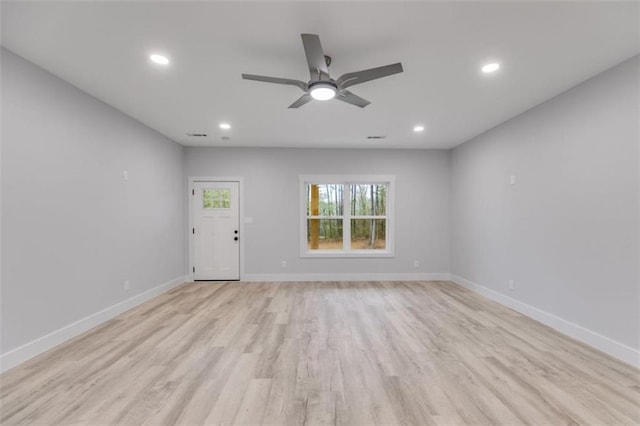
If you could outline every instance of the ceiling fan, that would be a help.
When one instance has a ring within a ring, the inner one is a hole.
[[[298,87],[305,93],[288,107],[291,108],[298,108],[314,99],[322,101],[334,98],[341,101],[363,108],[371,103],[345,89],[358,84],[403,72],[402,64],[398,63],[345,74],[335,80],[330,77],[328,68],[331,63],[331,57],[325,55],[318,35],[312,34],[301,34],[302,39],[310,74],[310,80],[306,83],[299,80],[248,74],[242,74],[243,79],[294,86]]]

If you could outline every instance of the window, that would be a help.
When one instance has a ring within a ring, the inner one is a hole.
[[[226,209],[230,208],[230,190],[227,188],[223,188],[219,189],[203,189],[203,208],[208,209]]]
[[[393,255],[393,224],[392,220],[394,176],[330,175],[319,175],[315,176],[300,176],[301,210],[301,257],[389,257]]]

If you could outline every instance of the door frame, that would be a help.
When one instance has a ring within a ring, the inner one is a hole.
[[[195,182],[238,182],[239,216],[240,247],[239,262],[239,273],[240,281],[244,281],[244,256],[245,252],[244,235],[244,198],[243,177],[217,176],[188,176],[187,198],[188,202],[188,225],[187,229],[188,239],[188,258],[187,273],[189,281],[193,281],[194,251],[195,253],[194,240],[194,236],[191,231],[194,226],[194,214],[192,193],[193,187]]]

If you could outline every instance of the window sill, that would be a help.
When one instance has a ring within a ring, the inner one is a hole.
[[[390,258],[394,257],[394,252],[380,250],[375,252],[370,250],[364,251],[365,250],[360,251],[356,250],[347,252],[334,250],[328,251],[319,250],[314,252],[307,251],[300,254],[300,258]]]

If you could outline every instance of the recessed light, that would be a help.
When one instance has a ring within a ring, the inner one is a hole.
[[[413,131],[419,133],[417,132],[421,132],[424,131],[425,127],[421,125],[416,125],[415,127],[414,125]]]
[[[220,123],[219,125],[220,129],[227,130],[229,130],[231,127],[232,126],[228,123]]]
[[[500,68],[500,64],[498,63],[490,63],[485,65],[481,68],[482,72],[487,73],[491,73],[496,71]]]
[[[169,63],[169,59],[166,57],[162,55],[157,54],[154,54],[150,55],[150,60],[155,63],[157,64],[164,65],[168,65]]]

